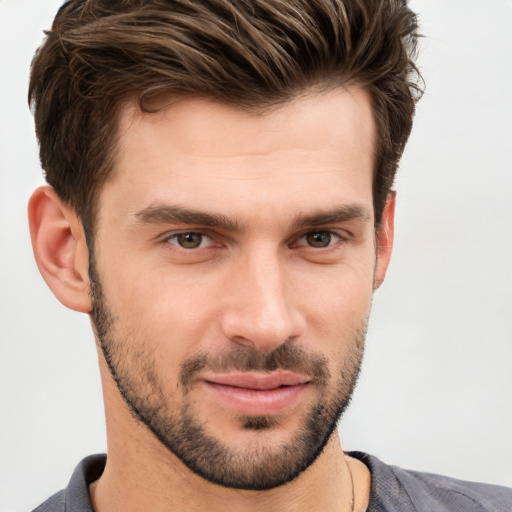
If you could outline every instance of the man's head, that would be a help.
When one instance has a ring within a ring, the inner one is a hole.
[[[34,111],[42,164],[47,180],[63,200],[75,209],[87,230],[92,232],[98,192],[115,169],[120,105],[128,98],[135,98],[143,111],[153,111],[152,98],[164,93],[173,97],[204,97],[248,111],[261,111],[314,90],[328,90],[336,87],[357,84],[370,94],[376,129],[373,189],[376,221],[378,222],[396,171],[398,162],[411,129],[415,98],[418,94],[416,70],[411,60],[416,44],[416,19],[403,0],[367,2],[359,0],[185,1],[151,0],[72,0],[63,5],[33,63],[29,95]]]
[[[107,2],[92,1],[67,3],[59,13],[52,34],[34,62],[31,86],[43,164],[54,191],[45,188],[32,197],[30,211],[33,245],[41,272],[59,299],[68,307],[90,313],[107,372],[103,374],[107,409],[123,438],[166,450],[195,473],[216,484],[247,489],[266,489],[288,482],[310,466],[324,448],[349,400],[359,371],[373,290],[384,280],[392,246],[394,197],[388,191],[412,122],[415,86],[409,82],[415,26],[414,17],[401,2],[247,2]]]

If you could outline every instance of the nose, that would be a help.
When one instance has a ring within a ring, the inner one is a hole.
[[[271,351],[286,342],[295,339],[301,335],[305,328],[305,321],[294,300],[293,283],[286,269],[286,263],[281,260],[276,252],[271,249],[255,252],[241,260],[229,277],[229,283],[225,295],[228,299],[228,304],[222,313],[221,326],[224,335],[235,343],[265,351]]]

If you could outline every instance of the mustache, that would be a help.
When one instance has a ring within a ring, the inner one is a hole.
[[[223,373],[234,370],[243,372],[258,371],[268,373],[278,370],[285,370],[310,377],[318,385],[324,385],[329,381],[330,375],[327,359],[323,355],[307,353],[301,348],[289,343],[285,343],[270,351],[263,351],[249,347],[240,347],[234,350],[212,354],[208,353],[200,353],[187,359],[181,364],[180,381],[184,388],[188,388],[202,371],[206,369],[214,372]]]

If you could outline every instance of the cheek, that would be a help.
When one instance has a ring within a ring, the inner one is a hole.
[[[305,286],[300,293],[303,298],[301,308],[307,320],[308,328],[313,335],[317,334],[317,343],[329,345],[332,350],[332,344],[351,343],[357,331],[364,327],[370,310],[373,293],[373,260],[366,258],[350,265],[343,265],[313,276],[308,279],[309,285]]]
[[[219,324],[225,308],[233,306],[232,301],[226,294],[233,282],[233,266],[226,260],[222,265],[218,264],[199,266],[191,265],[171,266],[160,259],[142,262],[130,257],[130,251],[115,251],[112,245],[110,257],[101,259],[106,265],[99,270],[108,303],[116,317],[116,326],[123,329],[123,335],[133,340],[141,339],[161,355],[163,361],[180,361],[199,350],[211,350],[224,345]],[[316,343],[319,350],[332,350],[333,341],[339,345],[340,340],[350,340],[368,314],[372,298],[374,263],[373,251],[369,243],[353,249],[348,255],[345,262],[333,266],[289,261],[283,279],[284,291],[283,296],[289,307],[299,312],[306,321],[308,334],[306,339]]]
[[[129,266],[112,265],[104,274],[103,284],[106,297],[116,319],[116,328],[122,329],[124,335],[133,340],[142,340],[158,351],[163,360],[175,360],[180,361],[188,354],[197,350],[201,340],[213,337],[207,330],[212,330],[218,316],[215,312],[216,296],[218,292],[208,280],[196,277],[191,276],[189,272],[168,269],[144,268],[136,272]]]

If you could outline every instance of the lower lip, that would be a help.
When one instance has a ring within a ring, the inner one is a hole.
[[[216,398],[229,407],[242,414],[253,415],[269,415],[279,413],[290,407],[297,402],[308,386],[307,383],[281,387],[267,390],[260,390],[236,387],[215,383],[208,381],[204,381],[206,387]]]

